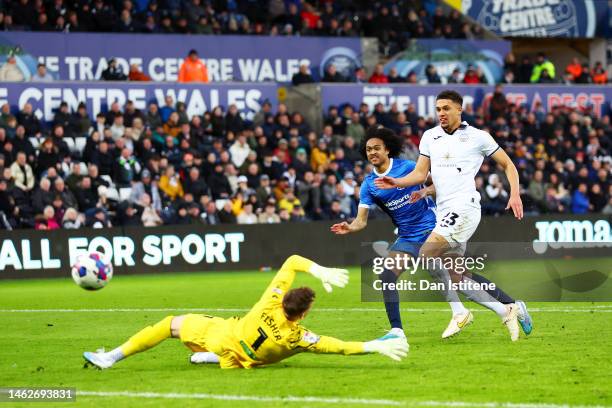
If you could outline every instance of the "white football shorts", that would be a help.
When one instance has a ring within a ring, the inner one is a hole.
[[[451,247],[450,254],[464,255],[466,248],[466,244],[475,232],[481,219],[481,209],[473,206],[466,206],[458,208],[438,208],[436,214],[437,220],[436,225],[432,232],[436,233],[445,238]]]

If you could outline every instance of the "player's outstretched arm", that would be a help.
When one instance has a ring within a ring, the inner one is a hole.
[[[301,345],[307,351],[322,354],[333,354],[354,355],[376,353],[386,356],[394,360],[398,361],[407,356],[409,348],[408,344],[405,338],[397,338],[385,340],[375,340],[367,342],[346,342],[333,337],[325,336],[317,336],[308,332],[308,336],[304,336],[303,342],[307,343]]]
[[[377,188],[384,189],[390,189],[396,187],[404,188],[424,183],[426,181],[430,168],[430,159],[422,154],[418,159],[414,170],[405,176],[400,178],[394,178],[387,176],[380,177],[375,179],[374,183]]]
[[[497,151],[491,156],[504,170],[510,185],[510,197],[506,209],[512,209],[515,217],[519,220],[523,218],[523,206],[520,194],[519,175],[515,165],[507,154],[503,149],[497,149]]]
[[[360,206],[356,217],[351,223],[345,222],[335,224],[330,227],[331,232],[340,235],[356,232],[361,230],[365,228],[367,224],[369,209],[366,207],[362,207]]]

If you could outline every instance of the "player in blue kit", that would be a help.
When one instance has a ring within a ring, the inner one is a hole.
[[[369,128],[362,147],[362,154],[375,169],[366,176],[361,186],[360,195],[360,202],[356,218],[350,223],[344,222],[333,225],[330,230],[337,234],[346,234],[359,231],[366,227],[370,205],[377,205],[388,214],[398,229],[398,237],[394,244],[389,248],[389,257],[393,257],[397,254],[409,254],[417,257],[421,246],[436,225],[436,215],[432,208],[434,204],[430,199],[421,199],[413,204],[410,200],[412,194],[421,190],[425,186],[414,186],[409,188],[384,190],[376,188],[374,184],[374,179],[387,175],[394,177],[400,177],[411,172],[417,164],[413,161],[398,159],[402,146],[402,142],[392,130],[380,126]],[[405,337],[402,324],[399,307],[399,295],[397,290],[383,290],[384,305],[392,328],[385,337]],[[381,274],[381,278],[384,283],[396,282],[397,278],[403,271],[392,271],[387,269]]]
[[[337,234],[346,234],[360,231],[366,227],[370,207],[375,204],[388,214],[398,229],[398,238],[389,249],[388,257],[394,258],[398,255],[407,254],[414,257],[418,256],[422,245],[436,225],[435,204],[427,197],[435,194],[434,186],[417,185],[405,188],[381,189],[375,186],[374,180],[386,176],[395,178],[410,173],[415,168],[416,162],[397,158],[402,149],[402,142],[393,131],[380,126],[369,128],[362,146],[362,153],[374,168],[372,172],[366,176],[361,186],[359,210],[355,219],[350,223],[344,222],[333,225],[330,230]],[[433,265],[429,270],[432,276],[444,283],[445,287],[442,291],[453,312],[453,316],[457,316],[456,310],[467,310],[460,320],[452,318],[441,338],[447,338],[455,335],[472,322],[473,316],[463,305],[457,293],[448,286],[451,280],[450,272],[440,266]],[[393,270],[385,269],[381,276],[385,306],[391,329],[383,338],[405,337],[399,309],[399,294],[395,288],[391,289],[386,284],[395,282],[403,270]],[[498,299],[507,296],[500,288],[489,291],[483,290],[461,290],[468,298],[482,305],[486,305],[494,302],[499,303]],[[518,329],[518,321],[515,316],[513,321],[505,323],[511,332]],[[488,282],[484,277],[471,273],[468,279]]]

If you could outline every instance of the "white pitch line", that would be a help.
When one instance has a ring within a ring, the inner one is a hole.
[[[487,402],[447,401],[407,401],[383,399],[351,398],[307,396],[269,396],[193,393],[165,393],[118,391],[77,391],[77,396],[108,397],[125,397],[155,399],[188,399],[234,401],[265,402],[298,403],[350,404],[394,406],[446,407],[471,408],[594,408],[610,408],[609,406],[591,405],[577,405],[542,403]]]
[[[425,407],[448,407],[471,408],[476,408],[480,407],[485,408],[609,408],[609,406],[591,405],[576,405],[562,404],[540,403],[523,403],[501,402],[484,402],[480,403],[476,402],[448,401],[419,401],[415,402],[409,402],[410,405],[415,405]]]
[[[0,313],[111,313],[134,312],[172,312],[176,311],[187,312],[249,312],[250,308],[183,308],[177,307],[175,308],[111,308],[107,309],[101,308],[61,309],[0,309]],[[612,308],[592,306],[571,308],[572,307],[555,308],[530,308],[529,312],[572,313],[612,313]],[[367,308],[357,308],[315,308],[316,312],[342,313],[349,312],[381,312],[385,309]],[[425,312],[448,313],[449,309],[425,308],[402,308],[401,311],[408,312]],[[488,312],[487,310],[481,309],[476,309],[472,312]]]
[[[114,392],[77,391],[77,397],[82,396],[113,397],[124,397],[145,398],[154,399],[158,398],[163,399],[190,399],[211,400],[234,401],[265,402],[298,403],[350,404],[375,405],[392,406],[401,406],[405,404],[400,401],[380,399],[345,398],[329,397],[301,396],[284,396],[286,397],[274,396],[237,395],[199,393],[163,393],[122,391]]]

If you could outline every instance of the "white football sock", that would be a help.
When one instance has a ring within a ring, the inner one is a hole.
[[[484,290],[467,289],[461,291],[467,298],[495,312],[500,318],[504,319],[507,313],[506,305],[503,304],[496,299],[492,297],[489,293]],[[473,280],[466,276],[462,276],[462,280],[469,283],[473,286],[479,284]]]
[[[191,360],[192,362],[200,364],[219,363],[219,358],[215,353],[211,352],[198,352],[193,355],[192,354]]]
[[[451,280],[449,272],[444,268],[440,267],[436,267],[429,270],[430,273],[434,278],[443,283],[445,288],[441,291],[445,299],[449,304],[451,308],[453,316],[455,315],[468,313],[468,311],[463,304],[460,299],[457,292],[449,288]]]
[[[465,307],[461,301],[456,302],[454,301],[452,302],[448,302],[451,308],[453,316],[461,314],[465,314],[469,312],[467,308],[465,308]],[[458,296],[455,291],[451,291],[457,296]]]
[[[403,329],[397,327],[389,330],[389,333],[400,337],[404,337],[405,339],[405,333],[403,330]]]
[[[107,356],[115,362],[122,360],[125,357],[123,353],[120,348],[121,347],[118,347],[106,353]]]

